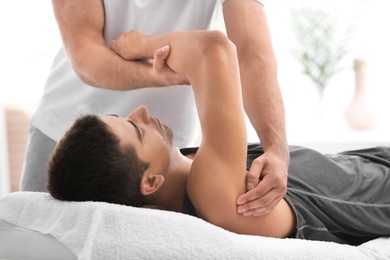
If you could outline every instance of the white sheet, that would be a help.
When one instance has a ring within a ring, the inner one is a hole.
[[[310,241],[294,239],[278,239],[234,234],[194,217],[172,212],[149,209],[143,209],[105,203],[89,202],[63,202],[53,199],[48,193],[16,192],[0,198],[0,218],[19,226],[52,235],[65,245],[80,259],[250,259],[319,259],[390,259],[390,238],[380,238],[356,247],[327,242]]]

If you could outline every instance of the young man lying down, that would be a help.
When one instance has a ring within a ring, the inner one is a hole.
[[[139,207],[151,206],[195,215],[211,223],[236,233],[283,238],[287,237],[338,242],[356,245],[380,236],[390,236],[390,148],[383,147],[331,155],[323,155],[315,151],[299,147],[290,147],[290,162],[287,194],[270,213],[260,216],[249,216],[237,208],[236,199],[246,191],[246,174],[253,160],[263,153],[261,145],[247,145],[245,121],[236,51],[232,43],[220,32],[191,31],[175,33],[159,37],[144,37],[138,34],[144,45],[144,57],[154,57],[150,50],[170,52],[166,62],[173,70],[186,77],[192,84],[202,131],[202,141],[199,148],[180,150],[172,145],[172,133],[170,128],[148,113],[147,107],[142,106],[135,110],[126,118],[120,118],[114,115],[103,116],[85,115],[78,118],[59,142],[49,162],[48,175],[48,190],[56,199],[74,201],[102,201]],[[137,58],[123,45],[114,47],[117,53],[128,59]]]

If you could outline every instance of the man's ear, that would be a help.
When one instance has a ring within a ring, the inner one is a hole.
[[[164,176],[160,175],[161,174],[153,175],[152,174],[150,175],[144,174],[144,175],[142,178],[140,185],[140,191],[144,196],[152,194],[158,190],[164,182],[165,180]]]

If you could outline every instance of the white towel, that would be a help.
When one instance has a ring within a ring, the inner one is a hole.
[[[53,199],[48,193],[24,192],[15,192],[0,198],[0,218],[19,226],[52,235],[66,246],[80,259],[269,259],[311,259],[390,259],[390,238],[377,239],[356,247],[327,242],[311,241],[295,239],[279,239],[235,234],[210,224],[200,219],[179,213],[150,209],[137,208],[98,202],[64,202]]]

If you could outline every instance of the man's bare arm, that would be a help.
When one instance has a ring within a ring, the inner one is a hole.
[[[105,18],[103,1],[99,0],[52,0],[55,15],[61,34],[65,49],[78,76],[86,83],[93,86],[111,89],[124,90],[154,86],[165,86],[172,85],[187,84],[187,80],[173,72],[168,70],[158,71],[151,63],[136,61],[126,61],[110,49],[106,47],[103,35]]]
[[[199,31],[177,32],[155,37],[148,37],[133,31],[121,37],[111,45],[123,57],[132,59],[136,56],[128,48],[130,42],[136,41],[143,43],[136,55],[142,54],[141,59],[160,55],[170,51],[167,63],[171,68],[189,79],[193,88],[202,130],[202,142],[193,162],[187,184],[187,191],[200,217],[216,225],[237,233],[284,237],[290,233],[293,226],[293,219],[291,211],[286,202],[282,201],[268,214],[253,218],[248,218],[236,213],[236,198],[245,191],[246,157],[247,148],[245,123],[238,63],[234,45],[221,32]]]
[[[248,189],[252,190],[238,199],[238,205],[244,204],[238,208],[239,212],[252,215],[267,213],[283,198],[286,192],[289,157],[285,127],[285,115],[283,102],[277,79],[277,65],[271,41],[270,34],[262,4],[252,0],[227,0],[224,4],[224,15],[227,32],[229,37],[236,45],[238,54],[245,110],[263,145],[265,154],[254,161],[247,177]],[[257,185],[259,178],[263,180]]]
[[[202,131],[202,142],[194,160],[187,183],[187,191],[200,217],[214,224],[236,233],[280,237],[285,237],[290,234],[294,226],[294,220],[292,212],[286,201],[282,200],[267,214],[249,218],[237,213],[235,202],[238,196],[245,191],[245,169],[247,149],[245,124],[239,72],[235,48],[220,34],[212,32],[206,32],[206,38],[199,39],[191,32],[186,38],[187,43],[178,46],[172,43],[172,52],[166,62],[175,70],[185,74],[191,82],[193,87]]]

